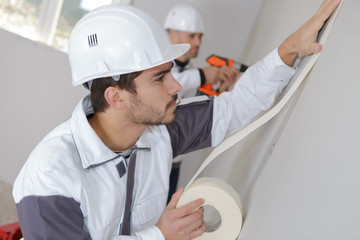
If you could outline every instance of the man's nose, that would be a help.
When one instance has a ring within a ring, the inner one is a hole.
[[[174,78],[172,74],[169,75],[171,75],[168,82],[168,91],[170,95],[173,95],[181,91],[182,89],[182,87],[180,83]]]
[[[195,46],[200,46],[201,44],[201,38],[197,36],[193,38],[193,44],[197,45]]]

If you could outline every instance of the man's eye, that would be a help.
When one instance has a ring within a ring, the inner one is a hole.
[[[164,75],[161,76],[156,79],[156,81],[163,81]]]

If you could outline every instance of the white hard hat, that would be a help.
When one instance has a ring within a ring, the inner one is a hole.
[[[115,4],[103,6],[90,12],[81,19],[74,27],[69,40],[68,56],[72,73],[73,87],[97,78],[116,76],[133,72],[140,71],[154,67],[173,60],[185,53],[189,48],[189,44],[181,44],[171,45],[169,38],[162,28],[154,19],[144,12],[131,6]]]
[[[205,26],[203,17],[199,10],[197,9],[193,6],[189,4],[180,4],[175,6],[169,11],[169,12],[165,21],[164,28],[167,29],[179,30],[181,31],[197,33],[204,33],[205,31]]]

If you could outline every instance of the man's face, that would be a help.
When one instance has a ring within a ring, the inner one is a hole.
[[[176,106],[177,94],[182,88],[180,84],[174,79],[171,73],[172,61],[159,66],[146,70],[134,80],[137,93],[136,95],[130,94],[129,97],[129,120],[136,124],[146,125],[149,126],[170,123],[176,118]]]
[[[178,31],[173,31],[173,36],[170,37],[172,41],[173,44],[186,44],[184,43],[190,44],[190,48],[188,52],[185,54],[189,60],[192,58],[196,58],[198,54],[202,39],[203,34],[201,33],[197,33]]]

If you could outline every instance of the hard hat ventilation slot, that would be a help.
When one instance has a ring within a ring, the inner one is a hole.
[[[94,47],[98,45],[97,34],[91,34],[93,35],[89,35],[88,38],[89,47],[92,48],[90,47]]]

